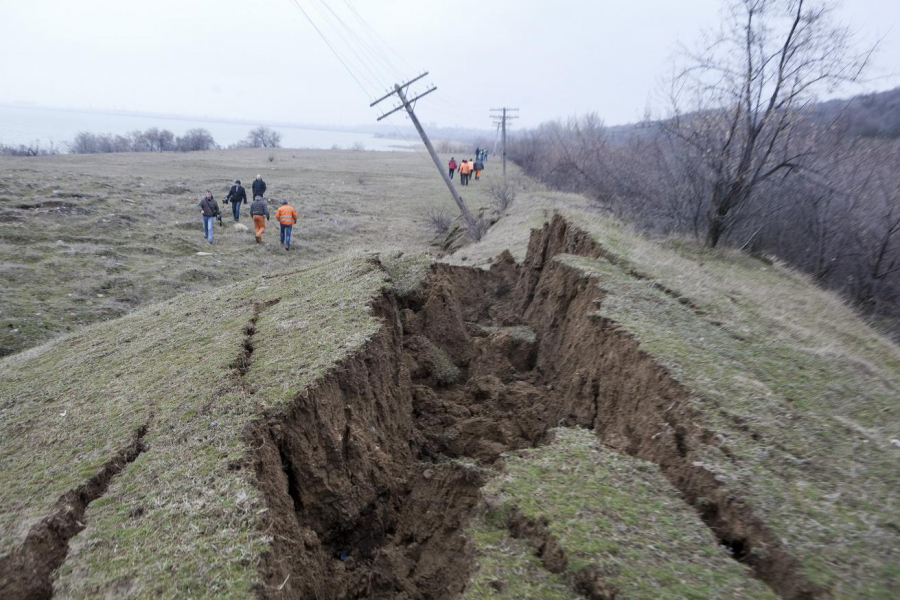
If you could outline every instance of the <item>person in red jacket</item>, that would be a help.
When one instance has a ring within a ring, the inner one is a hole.
[[[448,164],[449,172],[449,176],[452,181],[455,172],[458,166],[456,161],[454,157],[451,157],[451,158]]]

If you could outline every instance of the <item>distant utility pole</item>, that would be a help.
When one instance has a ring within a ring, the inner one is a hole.
[[[504,180],[506,179],[507,171],[506,167],[507,161],[507,145],[506,141],[507,135],[507,121],[519,118],[518,116],[508,114],[514,112],[518,112],[519,108],[512,108],[505,107],[497,109],[491,109],[492,117],[495,121],[495,125],[501,126],[501,139],[502,169]]]
[[[396,94],[402,103],[378,118],[377,122],[396,112],[405,108],[409,116],[422,139],[438,170],[451,193],[464,218],[468,230],[471,237],[477,240],[480,236],[480,228],[450,178],[448,172],[444,167],[427,135],[414,112],[413,104],[419,99],[438,89],[433,86],[424,92],[411,99],[407,99],[406,92],[411,84],[427,76],[429,72],[425,72],[417,77],[401,84],[396,84],[393,91],[371,103],[370,108],[374,106]]]

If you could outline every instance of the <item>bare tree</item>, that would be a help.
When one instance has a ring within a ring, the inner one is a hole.
[[[784,178],[804,168],[816,142],[808,137],[801,141],[795,134],[802,123],[803,110],[821,91],[832,91],[842,84],[859,80],[872,51],[854,53],[852,36],[848,28],[834,24],[832,6],[810,0],[732,0],[724,29],[696,52],[685,52],[686,65],[672,80],[671,95],[673,114],[665,123],[666,131],[682,142],[692,159],[702,166],[706,204],[706,244],[714,247],[733,226],[736,215],[761,184],[774,177]]]
[[[264,126],[259,126],[249,132],[246,140],[250,147],[259,148],[259,147],[274,148],[280,147],[281,137],[280,133]]]
[[[206,151],[217,147],[214,139],[209,131],[203,128],[196,128],[187,131],[184,135],[177,138],[175,143],[177,150],[184,152],[193,151]]]
[[[152,152],[161,152],[170,151],[175,149],[175,136],[171,131],[163,129],[163,130],[153,127],[145,131],[142,135],[146,143],[146,150]]]

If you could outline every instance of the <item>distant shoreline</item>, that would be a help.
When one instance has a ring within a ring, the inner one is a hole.
[[[321,149],[342,148],[386,151],[418,141],[403,136],[404,132],[394,131],[367,131],[292,123],[260,122],[241,119],[220,119],[208,116],[201,117],[128,111],[58,108],[36,105],[0,103],[0,145],[11,146],[25,145],[58,147],[64,150],[81,132],[97,135],[123,136],[155,128],[171,131],[176,137],[195,129],[206,129],[218,146],[226,147],[240,143],[246,139],[249,131],[262,125],[281,133],[281,146],[295,149],[306,148]]]

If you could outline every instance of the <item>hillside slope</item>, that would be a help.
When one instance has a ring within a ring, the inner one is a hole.
[[[782,576],[802,587],[799,577],[808,577],[809,589],[844,597],[889,597],[900,582],[896,505],[900,488],[900,350],[867,326],[835,295],[818,289],[807,278],[779,264],[728,251],[708,251],[688,241],[650,242],[617,221],[588,213],[589,207],[580,196],[549,194],[544,200],[530,203],[500,221],[479,246],[458,252],[452,260],[478,264],[502,247],[521,257],[526,252],[518,232],[524,224],[535,225],[554,207],[590,236],[589,251],[558,254],[551,263],[557,269],[572,271],[593,281],[601,298],[592,317],[623,332],[679,383],[692,416],[692,427],[674,432],[664,413],[642,430],[600,436],[606,443],[647,459],[654,451],[639,448],[649,437],[677,435],[679,452],[689,459],[696,473],[670,475],[688,498],[697,492],[676,482],[685,478],[706,477],[727,485],[691,500],[715,530],[747,562],[776,579],[774,587],[791,598],[802,590],[784,593],[771,570],[787,562],[778,545],[801,563]],[[739,526],[727,521],[735,515],[744,515]],[[583,361],[579,360],[562,374],[572,374]],[[610,360],[591,355],[587,362]]]
[[[60,597],[245,597],[251,593],[267,598],[578,597],[890,598],[900,584],[897,460],[900,456],[900,350],[869,329],[840,302],[782,266],[732,253],[706,251],[681,241],[651,242],[592,212],[582,198],[528,189],[481,243],[462,249],[445,265],[411,253],[353,254],[157,304],[0,362],[0,588],[10,597],[52,593]]]

